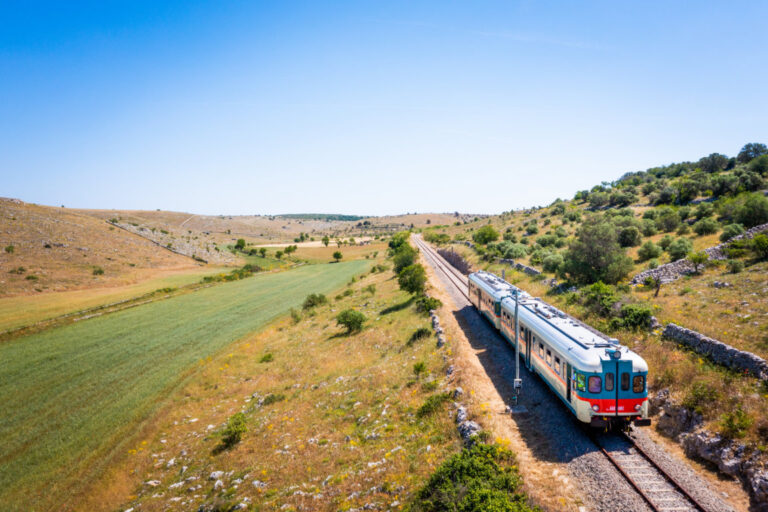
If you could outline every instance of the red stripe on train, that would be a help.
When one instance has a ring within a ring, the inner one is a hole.
[[[597,412],[616,412],[616,398],[604,399],[598,399],[586,398],[576,394],[576,397],[581,400],[589,403],[591,408],[594,405],[598,405],[599,408]],[[618,400],[618,413],[636,413],[635,405],[639,405],[642,406],[642,403],[647,400],[647,396],[642,398],[623,398]]]

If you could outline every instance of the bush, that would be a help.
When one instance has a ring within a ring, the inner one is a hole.
[[[441,393],[429,396],[416,412],[417,417],[422,418],[433,414],[446,402],[450,400],[451,394],[446,392],[447,393]]]
[[[261,363],[265,363],[272,362],[274,359],[274,357],[272,353],[266,353],[260,358],[259,362]]]
[[[638,251],[638,256],[641,261],[645,261],[657,258],[662,255],[662,248],[651,241],[648,241],[642,245]]]
[[[618,237],[619,244],[623,247],[634,247],[640,245],[640,244],[642,238],[640,230],[637,227],[631,226],[624,228],[619,232]]]
[[[442,302],[439,299],[425,295],[423,295],[417,299],[416,304],[416,311],[429,314],[429,311],[437,309],[442,306]]]
[[[14,253],[15,249],[16,248],[12,245],[9,245],[5,247],[5,252],[10,254]]]
[[[644,236],[649,237],[657,234],[658,230],[654,221],[651,219],[644,218],[641,223],[641,231]],[[648,210],[646,214],[652,211],[654,210]]]
[[[363,288],[363,291],[372,295],[374,295],[376,291],[376,287],[375,284],[371,284]]]
[[[700,220],[696,222],[693,226],[693,230],[697,235],[701,236],[706,235],[713,234],[717,232],[719,228],[719,224],[712,218],[708,217]]]
[[[694,265],[694,271],[698,274],[700,271],[699,267],[705,264],[709,259],[709,255],[704,251],[698,251],[690,254],[689,258],[690,262]]]
[[[336,318],[337,324],[346,328],[348,333],[359,332],[362,328],[366,318],[364,314],[360,312],[351,309],[347,309],[339,313]]]
[[[670,232],[675,230],[680,224],[680,218],[676,211],[669,207],[664,207],[659,209],[655,222],[658,229],[663,232]]]
[[[677,235],[686,235],[686,234],[690,233],[690,228],[688,224],[686,223],[682,223],[678,228],[676,232]]]
[[[414,331],[407,341],[407,345],[411,346],[415,343],[425,338],[429,338],[432,334],[432,332],[429,328],[425,327],[421,327]]]
[[[223,431],[221,432],[222,442],[222,448],[230,448],[241,441],[243,434],[247,432],[246,416],[241,411],[233,415],[228,419],[227,424]]]
[[[414,374],[418,377],[427,372],[426,362],[420,361],[416,362],[413,366],[413,370]]]
[[[585,288],[581,292],[583,304],[594,313],[603,316],[611,316],[613,306],[618,300],[613,287],[599,281]]]
[[[547,272],[556,273],[563,264],[564,260],[560,254],[550,254],[543,259],[542,264],[543,270]]]
[[[652,311],[650,306],[643,304],[624,304],[621,308],[620,313],[623,326],[629,329],[635,330],[642,329],[649,329],[652,321]]]
[[[723,435],[727,438],[741,438],[745,436],[746,432],[753,423],[753,419],[743,409],[740,404],[733,412],[729,412],[724,414],[721,419],[722,431]]]
[[[685,238],[678,238],[668,246],[667,251],[669,254],[672,261],[676,261],[680,259],[684,258],[693,250],[693,245],[691,241]]]
[[[525,257],[527,255],[528,249],[526,246],[520,243],[511,243],[508,245],[504,246],[504,251],[501,257],[508,259],[517,259]]]
[[[235,249],[239,250],[243,250],[245,247],[246,243],[244,239],[241,238],[236,240]]]
[[[739,260],[731,259],[727,261],[727,266],[728,272],[733,274],[742,272],[744,269],[744,263]]]
[[[576,238],[571,243],[564,259],[561,271],[577,282],[587,284],[602,281],[608,283],[615,283],[628,274],[632,267],[632,260],[626,256],[623,248],[619,245],[615,228],[608,222],[593,219],[583,224],[579,230]]]
[[[412,294],[423,294],[424,292],[427,278],[425,268],[420,264],[413,264],[401,270],[398,275],[398,284],[402,290]]]
[[[745,228],[740,224],[733,223],[735,224],[729,224],[725,226],[720,236],[720,241],[724,242],[734,237],[742,234],[745,232]]]
[[[520,490],[522,480],[517,471],[513,454],[499,445],[476,444],[451,457],[438,467],[425,486],[418,491],[412,504],[412,512],[531,512],[536,509],[529,508],[526,497]]]
[[[404,268],[413,265],[416,261],[416,257],[417,253],[415,249],[409,245],[403,245],[397,249],[393,256],[394,271],[399,274]]]
[[[313,308],[327,303],[328,301],[327,297],[323,294],[314,294],[314,293],[307,296],[304,301],[302,305],[302,310],[308,310]]]
[[[104,272],[103,268],[97,266],[93,268],[92,274],[96,276],[99,275],[103,275],[104,273]]]
[[[474,232],[472,236],[474,241],[479,244],[484,245],[495,241],[499,239],[499,234],[493,227],[489,225],[485,225]]]
[[[333,256],[334,260],[336,260],[336,262],[340,261],[343,257],[343,254],[339,251],[335,251],[332,256]]]
[[[674,240],[674,238],[670,235],[666,235],[659,241],[659,245],[663,248],[662,249],[666,251],[670,245],[671,245]]]
[[[719,394],[715,388],[710,384],[706,382],[695,382],[683,399],[682,404],[683,406],[700,414],[704,414],[706,409],[711,407],[719,399]]]
[[[759,193],[753,193],[748,195],[741,205],[737,207],[735,214],[735,220],[748,228],[756,226],[761,224],[768,223],[768,198]]]
[[[285,395],[281,394],[268,394],[261,402],[261,406],[266,406],[285,400]]]
[[[758,259],[762,260],[764,259],[768,259],[768,237],[764,234],[758,234],[753,238],[752,243],[752,249]]]

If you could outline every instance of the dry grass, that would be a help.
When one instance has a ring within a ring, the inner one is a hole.
[[[221,356],[207,361],[141,440],[129,449],[123,459],[81,504],[89,510],[113,510],[115,504],[125,500],[124,508],[140,504],[142,510],[187,510],[221,499],[235,504],[248,497],[263,510],[301,508],[315,510],[341,510],[375,502],[382,506],[403,501],[459,443],[447,407],[430,418],[416,419],[415,412],[425,399],[445,386],[443,359],[430,339],[406,346],[410,333],[429,322],[409,308],[383,314],[384,309],[408,300],[388,273],[370,274],[350,286],[352,294],[304,314],[297,323],[287,318],[237,343]],[[249,430],[231,450],[213,454],[219,440],[216,433],[233,413],[245,411]],[[368,316],[366,328],[359,334],[345,336],[332,319],[341,309],[354,307]],[[224,487],[217,491],[208,476],[213,470],[225,471]],[[418,361],[425,361],[430,375],[416,379],[412,366]],[[271,395],[285,397],[268,405],[258,406],[259,400]],[[432,392],[424,383],[436,378],[438,389]],[[376,284],[375,296],[362,289],[370,284]],[[160,480],[158,487],[142,485],[148,480]],[[266,353],[273,354],[272,362],[259,362]],[[198,477],[172,489],[171,485],[191,477]],[[259,490],[252,481],[261,480],[267,486]]]
[[[147,271],[188,269],[199,268],[193,260],[162,249],[142,238],[122,231],[96,219],[66,209],[40,206],[8,200],[0,200],[0,246],[14,246],[13,252],[0,251],[0,296],[13,296],[34,294],[42,292],[59,291],[132,284],[145,277]],[[93,274],[96,268],[104,269],[102,275]],[[23,266],[22,272],[16,270]]]

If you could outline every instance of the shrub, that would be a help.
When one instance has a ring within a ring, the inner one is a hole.
[[[394,267],[394,271],[399,274],[401,270],[415,263],[417,252],[409,245],[403,245],[398,248],[394,254],[393,259]]]
[[[662,253],[662,248],[651,241],[648,241],[642,245],[638,251],[638,256],[641,261],[646,261],[651,259],[658,258]]]
[[[529,508],[525,495],[520,491],[522,480],[517,471],[513,454],[500,446],[477,443],[471,447],[451,457],[438,467],[425,486],[418,491],[412,504],[412,512],[531,512],[536,509]]]
[[[658,231],[655,222],[651,219],[646,219],[642,220],[640,229],[643,235],[644,236],[649,237],[655,235]],[[654,210],[649,210],[652,211]],[[650,212],[645,212],[648,213]]]
[[[768,223],[768,198],[759,193],[753,193],[747,195],[742,204],[737,207],[735,214],[735,220],[741,224],[748,228],[756,226],[761,224]]]
[[[38,279],[39,278],[35,275],[31,274],[25,277],[26,280],[33,281],[37,281]]]
[[[245,247],[246,243],[244,239],[241,238],[236,240],[235,249],[239,250],[243,250]]]
[[[662,247],[662,249],[666,251],[670,245],[671,245],[674,240],[674,238],[670,235],[665,235],[659,242],[660,247]]]
[[[290,315],[292,320],[294,324],[298,324],[301,320],[301,313],[295,309],[294,308],[290,308]]]
[[[621,308],[620,313],[623,326],[631,330],[646,329],[650,328],[652,320],[652,312],[651,307],[645,304],[624,304]]]
[[[272,362],[274,359],[274,357],[272,353],[266,353],[260,358],[259,362],[261,363],[265,363]]]
[[[98,275],[102,275],[104,274],[104,270],[100,267],[99,268],[98,266],[93,268],[92,274],[96,276]]]
[[[678,228],[676,232],[677,235],[685,235],[689,233],[690,233],[690,228],[688,224],[684,223],[678,227]]]
[[[425,268],[420,264],[413,264],[401,270],[398,275],[398,283],[401,289],[412,294],[423,294],[424,292],[427,278]]]
[[[268,394],[261,402],[262,407],[263,406],[267,406],[284,400],[285,399],[285,395],[281,394]]]
[[[696,234],[700,236],[712,234],[716,233],[718,231],[719,225],[712,217],[708,217],[700,220],[696,222],[693,226],[693,230]]]
[[[357,332],[361,330],[366,319],[365,315],[363,313],[350,309],[346,309],[338,314],[336,318],[337,324],[346,328],[348,333]]]
[[[670,255],[671,261],[676,261],[680,259],[685,258],[688,254],[694,248],[690,240],[683,238],[678,238],[668,246],[667,251]]]
[[[550,254],[544,258],[542,262],[542,266],[544,271],[553,273],[557,272],[562,265],[564,261],[563,257],[559,254]]]
[[[613,287],[600,281],[599,281],[585,288],[581,291],[582,299],[582,303],[593,312],[601,316],[610,316],[613,306],[618,300]]]
[[[302,305],[302,310],[308,310],[318,306],[326,304],[328,302],[327,297],[323,294],[318,294],[312,293],[306,297]]]
[[[682,405],[687,408],[695,411],[700,414],[704,414],[705,410],[715,404],[720,395],[715,388],[710,384],[706,382],[695,382],[689,390],[685,397],[683,398]]]
[[[474,232],[472,236],[474,241],[479,244],[484,245],[495,241],[499,239],[499,234],[491,225],[487,225],[480,228]]]
[[[372,294],[370,295],[374,295],[376,291],[376,286],[375,284],[371,284],[363,288],[363,291]]]
[[[451,394],[447,393],[441,393],[429,396],[417,411],[417,417],[422,418],[433,414],[446,402],[450,400]]]
[[[623,247],[634,247],[640,245],[640,244],[642,238],[640,230],[637,227],[631,226],[624,228],[619,232],[618,237],[619,244]]]
[[[680,223],[680,218],[676,211],[669,207],[664,207],[659,209],[655,222],[658,229],[663,232],[670,232],[676,229]]]
[[[762,233],[755,236],[754,237],[749,244],[750,247],[755,255],[757,259],[761,260],[768,259],[768,236]]]
[[[421,327],[414,331],[407,341],[407,345],[411,346],[418,341],[431,336],[432,332],[429,328],[425,327]]]
[[[653,269],[658,268],[659,264],[659,263],[658,259],[654,258],[648,261],[648,268],[651,269]]]
[[[726,413],[721,417],[722,433],[727,438],[742,438],[753,422],[753,419],[743,409],[740,404],[734,411]]]
[[[222,438],[222,444],[224,448],[229,448],[240,442],[243,434],[247,432],[246,416],[241,411],[233,415],[228,419],[227,424],[221,434]]]
[[[527,254],[528,250],[526,246],[520,243],[511,243],[507,246],[505,246],[505,250],[502,256],[507,259],[516,259],[523,258]]]
[[[741,273],[744,269],[744,264],[741,260],[731,259],[727,261],[727,268],[729,273]]]
[[[425,295],[423,295],[417,299],[416,303],[416,307],[417,311],[424,313],[429,313],[429,311],[437,309],[442,306],[442,302],[439,299]]]
[[[9,245],[5,247],[5,252],[10,254],[14,253],[15,249],[16,248],[12,245]]]
[[[427,372],[426,362],[420,361],[416,362],[413,366],[413,370],[414,374],[418,377]]]
[[[725,226],[720,236],[720,241],[724,242],[734,237],[742,234],[745,232],[745,228],[741,224],[733,223]]]
[[[343,257],[343,254],[339,251],[335,251],[332,256],[336,262],[340,261]]]

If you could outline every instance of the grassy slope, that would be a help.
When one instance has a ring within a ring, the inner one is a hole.
[[[0,347],[0,393],[6,413],[0,425],[0,437],[4,440],[0,453],[0,500],[8,509],[43,510],[63,501],[82,485],[84,477],[98,472],[113,453],[127,442],[137,426],[196,363],[299,303],[309,290],[321,292],[336,288],[367,267],[367,262],[357,261],[344,264],[309,266],[289,272],[259,276],[210,288],[9,342]]]
[[[175,397],[150,434],[128,447],[125,459],[109,476],[110,487],[99,486],[84,504],[112,511],[123,500],[129,499],[119,510],[137,506],[145,512],[166,509],[197,510],[202,503],[237,503],[247,497],[255,504],[254,510],[344,510],[374,502],[385,508],[395,501],[405,502],[441,461],[461,445],[446,403],[431,415],[420,419],[414,414],[427,398],[446,388],[443,354],[451,354],[449,350],[436,351],[434,335],[409,346],[406,342],[416,328],[429,326],[428,317],[416,314],[413,306],[397,307],[407,301],[407,295],[399,291],[391,272],[369,275],[348,287],[352,295],[337,297],[294,323],[287,317],[237,342],[205,365]],[[214,456],[211,452],[220,440],[215,434],[228,417],[241,410],[246,411],[248,431],[234,448]],[[346,336],[333,319],[340,310],[351,307],[361,311],[369,318],[362,333]],[[235,474],[222,477],[225,487],[215,492],[207,475],[216,470]],[[271,394],[284,395],[284,400],[255,408],[257,400]],[[416,380],[412,367],[418,360],[426,363],[428,374]],[[189,476],[198,478],[178,488],[169,486]],[[257,479],[267,483],[264,489],[255,488],[250,481]],[[152,489],[142,483],[151,479],[162,483]],[[270,352],[275,360],[261,364],[260,358]],[[376,286],[375,294],[365,290],[371,283]],[[199,484],[201,488],[192,492],[186,489]],[[245,480],[235,489],[236,477]],[[435,390],[424,384],[434,380]],[[189,468],[180,476],[181,465]],[[174,457],[175,466],[166,465]]]

